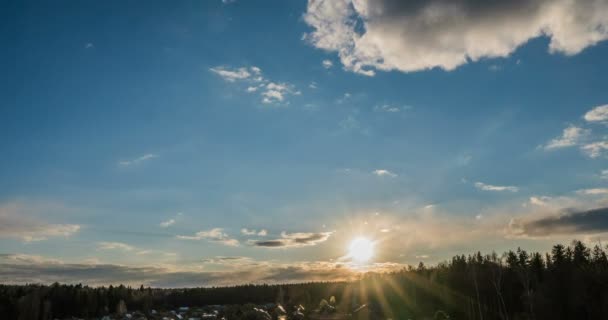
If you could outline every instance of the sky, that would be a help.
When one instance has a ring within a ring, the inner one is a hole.
[[[161,287],[179,287],[350,279],[368,271],[391,271],[422,262],[433,265],[459,254],[524,249],[545,252],[554,244],[579,239],[593,245],[608,240],[608,200],[608,1],[522,0],[506,2],[467,0],[347,0],[273,1],[220,0],[214,1],[18,1],[2,9],[0,71],[0,283],[57,282],[103,285],[120,283]],[[348,245],[356,238],[369,239],[375,251],[370,261],[354,261]]]

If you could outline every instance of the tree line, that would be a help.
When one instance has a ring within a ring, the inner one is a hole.
[[[483,255],[479,252],[468,255],[458,255],[447,261],[431,266],[420,265],[391,273],[365,273],[357,281],[271,285],[245,285],[229,287],[170,289],[119,286],[95,287],[59,284],[0,285],[0,319],[42,320],[72,317],[92,318],[114,313],[122,301],[129,309],[142,311],[175,309],[183,306],[232,305],[280,303],[288,307],[303,305],[307,311],[314,310],[324,298],[335,297],[337,310],[347,313],[364,304],[386,318],[399,319],[495,319],[608,319],[608,260],[605,248],[600,245],[589,247],[580,241],[573,241],[569,246],[556,244],[549,253],[528,252],[519,248],[500,255],[493,253]]]

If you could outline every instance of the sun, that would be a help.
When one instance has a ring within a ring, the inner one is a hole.
[[[374,243],[368,239],[361,237],[359,237],[352,240],[349,246],[349,255],[355,262],[362,263],[369,261],[373,257],[374,251]]]

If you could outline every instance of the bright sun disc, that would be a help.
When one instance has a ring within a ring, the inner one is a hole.
[[[356,238],[350,243],[349,250],[349,255],[354,261],[359,262],[365,262],[369,261],[372,257],[374,252],[374,246],[373,242],[365,238]]]

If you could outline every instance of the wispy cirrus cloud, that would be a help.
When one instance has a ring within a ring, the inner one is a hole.
[[[187,240],[205,240],[220,243],[229,246],[239,246],[239,240],[232,238],[226,233],[225,233],[223,228],[214,228],[209,230],[204,231],[200,231],[191,236],[180,235],[176,236],[178,239]]]
[[[573,56],[584,49],[608,38],[608,3],[604,1],[536,0],[505,1],[439,0],[404,1],[398,0],[348,0],[344,1],[322,0],[309,0],[304,20],[313,30],[302,38],[317,48],[337,53],[346,70],[369,76],[375,75],[376,70],[410,72],[434,68],[452,70],[471,61],[477,61],[483,58],[506,57],[531,39],[543,36],[549,38],[549,51]]]
[[[273,81],[267,78],[262,74],[262,70],[258,67],[254,66],[248,67],[233,68],[224,66],[219,66],[208,69],[223,78],[227,82],[240,84],[245,86],[244,91],[251,94],[259,95],[262,103],[267,104],[275,104],[284,105],[289,104],[288,97],[302,94],[292,83]]]
[[[116,242],[101,242],[97,243],[99,251],[100,250],[112,250],[127,251],[131,251],[135,250],[135,247],[127,244],[126,243]]]
[[[518,192],[520,188],[513,186],[504,186],[487,184],[482,182],[475,182],[474,186],[478,189],[484,191],[490,191],[501,192],[505,191],[510,192]]]
[[[102,242],[97,242],[97,249],[104,251],[117,251],[125,253],[133,253],[139,256],[155,254],[165,257],[174,257],[178,255],[174,252],[158,251],[160,250],[143,249],[126,243],[120,242]]]
[[[261,240],[257,241],[251,240],[248,242],[253,245],[258,247],[277,248],[288,248],[308,246],[313,246],[319,244],[328,240],[333,233],[334,232],[308,233],[301,232],[295,233],[291,233],[281,232],[281,238],[277,239],[269,240]]]
[[[133,159],[127,160],[122,160],[118,162],[119,165],[124,167],[137,165],[149,160],[156,158],[158,158],[158,155],[150,153],[148,153]]]

